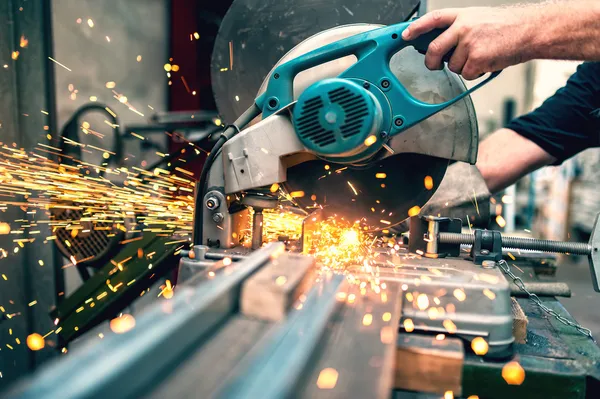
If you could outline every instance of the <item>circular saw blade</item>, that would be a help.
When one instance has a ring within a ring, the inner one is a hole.
[[[369,230],[379,230],[393,226],[401,222],[409,216],[409,210],[414,207],[420,207],[428,201],[441,182],[448,164],[449,160],[418,154],[403,154],[389,157],[363,168],[332,164],[322,160],[315,160],[303,163],[289,169],[284,187],[289,193],[302,191],[305,195],[294,199],[300,206],[308,210],[323,207],[327,215],[336,215],[352,222],[359,220],[362,226],[367,226]]]
[[[222,21],[214,46],[211,65],[211,76],[213,92],[219,113],[226,123],[231,123],[252,104],[263,81],[273,66],[290,50],[302,41],[315,34],[336,26],[357,23],[392,24],[404,21],[411,17],[419,6],[419,0],[329,0],[235,0]]]

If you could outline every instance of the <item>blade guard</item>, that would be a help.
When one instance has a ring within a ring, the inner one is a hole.
[[[392,111],[392,123],[382,128],[393,136],[415,125],[466,97],[499,75],[501,71],[492,73],[487,79],[449,101],[438,104],[425,103],[413,97],[390,70],[389,63],[392,56],[405,47],[412,46],[421,53],[425,53],[430,43],[444,31],[439,29],[423,35],[412,41],[404,41],[400,35],[412,22],[406,22],[359,34],[324,46],[285,63],[276,68],[271,75],[266,91],[256,99],[256,104],[262,109],[263,119],[293,103],[293,82],[296,75],[303,71],[333,60],[350,55],[357,56],[357,62],[337,77],[342,78],[363,80],[377,86],[385,95]]]

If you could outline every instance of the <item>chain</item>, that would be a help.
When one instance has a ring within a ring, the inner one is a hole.
[[[528,295],[529,299],[537,305],[542,311],[551,316],[563,324],[575,328],[580,333],[590,338],[595,341],[590,330],[578,324],[571,321],[550,308],[543,304],[538,296],[527,289],[522,279],[514,274],[505,260],[499,260],[498,264],[504,273],[512,279],[519,289]]]

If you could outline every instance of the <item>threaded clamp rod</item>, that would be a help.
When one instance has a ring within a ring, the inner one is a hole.
[[[590,243],[569,242],[519,237],[502,236],[502,247],[505,249],[515,249],[532,250],[544,252],[559,253],[581,255],[590,255],[592,250]],[[441,232],[438,236],[439,244],[469,245],[473,245],[475,241],[474,234],[468,234]]]

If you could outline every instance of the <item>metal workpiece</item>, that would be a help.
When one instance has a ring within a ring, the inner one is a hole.
[[[336,398],[361,397],[388,398],[394,386],[393,369],[395,362],[397,327],[400,313],[399,286],[392,283],[383,293],[369,292],[363,296],[358,286],[347,284],[344,277],[339,275],[324,275],[306,295],[299,305],[289,313],[285,321],[275,324],[239,365],[231,371],[231,378],[223,382],[223,390],[214,396],[221,398],[281,398],[285,397],[308,398]]]
[[[54,398],[66,395],[71,398],[122,398],[139,397],[152,386],[165,377],[171,367],[175,364],[238,309],[241,287],[244,281],[257,270],[270,262],[274,256],[284,250],[283,243],[273,243],[253,253],[242,263],[237,264],[227,273],[219,273],[207,284],[180,287],[172,299],[156,303],[136,318],[135,328],[123,334],[111,334],[108,330],[104,339],[84,347],[58,362],[48,364],[35,378],[25,381],[7,395],[14,398]]]
[[[296,254],[285,254],[283,243],[271,243],[226,267],[219,267],[210,279],[192,279],[179,285],[172,299],[155,303],[135,318],[135,327],[121,335],[105,331],[105,338],[74,350],[69,356],[49,365],[39,374],[8,393],[9,398],[52,398],[66,395],[70,398],[101,398],[158,397],[165,392],[178,397],[259,397],[264,398],[303,397],[307,398],[352,396],[386,398],[393,389],[393,373],[398,321],[400,317],[399,286],[392,283],[381,293],[360,294],[358,286],[348,284],[345,276],[331,273],[321,274],[313,284],[314,274],[306,273],[311,285],[298,284],[302,291],[294,305],[277,321],[254,314],[248,315],[241,304],[246,290],[260,290],[262,284],[284,288],[286,283],[273,279],[260,279],[259,286],[248,284],[262,274],[277,276],[279,271],[290,278],[286,282],[301,281],[293,277],[299,264],[315,263],[312,259]],[[223,258],[202,246],[195,246],[192,252],[206,262],[208,257]],[[336,376],[328,380],[329,388],[321,390],[321,372],[332,369]],[[370,362],[374,358],[379,359],[377,367]]]
[[[216,396],[220,398],[274,398],[290,397],[295,387],[294,381],[298,381],[313,354],[322,335],[336,307],[340,304],[335,296],[345,278],[340,275],[324,276],[319,288],[314,287],[307,296],[301,309],[297,309],[290,314],[283,325],[274,327],[255,350],[249,354],[247,360],[241,363],[236,369],[232,370],[233,377],[224,384],[224,389]]]
[[[233,249],[217,249],[202,245],[195,245],[192,251],[182,252],[179,262],[177,282],[180,284],[193,284],[205,278],[207,273],[219,262],[227,258],[233,262],[238,262],[246,259],[251,253],[249,249],[245,247],[240,247]],[[190,252],[195,253],[190,257]]]
[[[485,269],[463,258],[404,258],[397,256],[380,256],[380,282],[395,283],[402,285],[403,292],[401,329],[404,325],[404,320],[410,320],[414,326],[414,332],[453,334],[469,341],[476,337],[482,337],[489,343],[489,351],[485,356],[491,358],[504,358],[512,354],[511,346],[514,340],[512,329],[513,320],[510,301],[510,286],[499,268]]]

